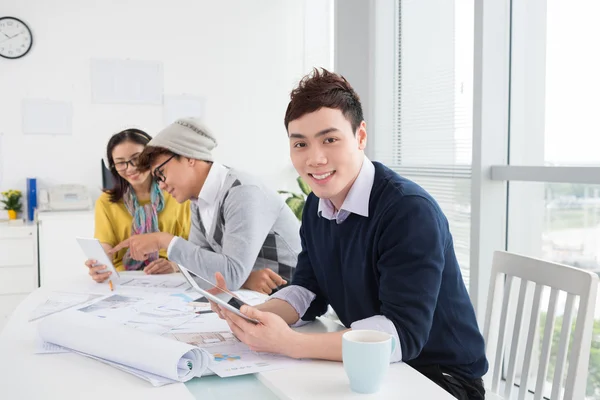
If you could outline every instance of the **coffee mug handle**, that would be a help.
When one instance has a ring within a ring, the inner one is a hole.
[[[395,336],[391,336],[392,345],[391,348],[391,354],[393,354],[395,350],[397,345],[397,341]]]

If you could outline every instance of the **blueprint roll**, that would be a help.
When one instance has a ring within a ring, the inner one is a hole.
[[[208,352],[191,345],[141,331],[104,319],[75,310],[70,310],[48,316],[39,322],[38,329],[39,336],[43,341],[57,345],[108,364],[147,380],[155,386],[177,382],[185,382],[195,377],[199,377],[208,367],[212,357]]]
[[[37,182],[36,178],[27,178],[26,182],[27,194],[27,215],[29,221],[34,221],[35,211],[37,207]]]

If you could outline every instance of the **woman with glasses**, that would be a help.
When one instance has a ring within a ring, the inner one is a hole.
[[[189,202],[178,203],[170,194],[161,190],[149,171],[140,173],[137,168],[137,159],[151,139],[150,135],[138,129],[127,129],[112,136],[107,145],[105,162],[113,175],[115,183],[112,189],[104,191],[95,203],[95,236],[100,242],[107,253],[119,243],[133,235],[155,232],[166,232],[187,238],[190,230],[190,207]],[[164,274],[178,271],[177,265],[167,259],[166,251],[152,253],[145,261],[137,261],[131,257],[129,250],[124,249],[113,254],[113,264],[119,271],[142,270],[148,274]],[[109,278],[109,272],[103,272],[104,266],[93,266],[96,260],[86,260],[85,265],[89,268],[89,273],[95,281],[102,282]]]

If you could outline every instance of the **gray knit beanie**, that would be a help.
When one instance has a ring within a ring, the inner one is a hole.
[[[211,150],[217,146],[217,142],[214,136],[198,118],[183,118],[177,120],[158,133],[148,144],[148,146],[160,147],[165,148],[178,155],[199,160],[213,161]]]

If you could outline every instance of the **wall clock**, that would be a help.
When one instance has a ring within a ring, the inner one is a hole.
[[[11,59],[17,59],[26,55],[31,49],[33,42],[33,38],[29,27],[22,21],[13,17],[0,17],[0,57]]]

